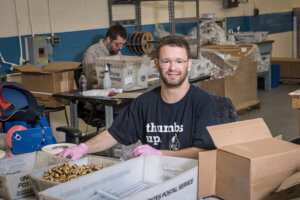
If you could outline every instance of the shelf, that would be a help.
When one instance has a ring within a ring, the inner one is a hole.
[[[196,21],[201,19],[198,19],[195,17],[191,18],[174,18],[174,23],[178,23],[178,24],[183,23],[187,23],[198,22]]]
[[[195,40],[188,40],[189,44],[197,44],[197,57],[199,57],[200,53],[200,46],[199,25],[200,21],[199,14],[199,0],[106,0],[108,1],[109,15],[109,22],[110,26],[117,24],[126,25],[136,25],[136,29],[137,31],[141,31],[141,2],[152,1],[152,2],[157,1],[168,1],[169,22],[170,24],[170,34],[174,34],[176,33],[175,26],[177,24],[189,23],[193,23],[193,22],[197,24],[197,39]],[[135,7],[135,19],[117,20],[112,20],[112,6],[115,5],[129,5],[127,4],[136,6]],[[195,17],[185,18],[175,18],[175,15],[174,2],[195,2],[196,4],[196,15]]]

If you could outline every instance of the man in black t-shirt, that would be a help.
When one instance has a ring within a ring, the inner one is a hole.
[[[156,68],[160,73],[161,86],[141,95],[137,98],[125,109],[118,115],[109,129],[102,132],[90,140],[75,147],[71,147],[63,151],[60,155],[64,157],[70,156],[73,159],[77,159],[88,153],[103,151],[119,143],[126,145],[134,144],[139,140],[144,144],[135,148],[131,154],[133,157],[148,154],[152,154],[174,156],[194,158],[198,158],[198,152],[208,149],[215,149],[214,144],[206,128],[207,126],[219,124],[219,120],[216,106],[211,96],[204,91],[190,84],[188,80],[188,75],[192,62],[190,58],[190,51],[188,43],[182,37],[175,35],[171,35],[161,39],[157,46],[155,62]]]

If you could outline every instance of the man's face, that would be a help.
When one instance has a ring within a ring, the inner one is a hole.
[[[188,71],[190,71],[191,62],[193,62],[188,57],[185,48],[168,46],[164,46],[160,49],[159,58],[160,59],[155,59],[156,69],[160,72],[160,76],[163,83],[168,87],[177,87],[181,85],[186,80],[188,75]]]
[[[116,40],[112,40],[109,36],[108,39],[109,39],[108,42],[109,40],[107,47],[107,48],[111,55],[117,55],[119,52],[125,45],[126,39],[125,41],[122,37],[118,36]]]

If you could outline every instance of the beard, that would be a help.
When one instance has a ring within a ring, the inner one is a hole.
[[[112,47],[112,43],[111,43],[107,45],[107,48],[111,56],[112,55],[116,55],[120,52],[118,51],[120,50],[114,51]]]
[[[172,88],[173,86],[173,88],[181,86],[183,82],[184,82],[188,75],[188,71],[186,68],[185,70],[180,72],[179,74],[179,78],[175,80],[170,79],[163,73],[161,67],[160,70],[160,77],[163,82],[167,87]]]

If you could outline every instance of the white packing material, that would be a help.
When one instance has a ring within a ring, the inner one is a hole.
[[[212,65],[211,61],[203,57],[200,59],[192,59],[192,63],[191,68],[188,75],[190,79],[193,79],[201,77],[201,76],[210,75],[210,70],[213,64]]]
[[[146,199],[151,200],[167,199],[172,200],[176,199],[197,200],[198,164],[197,160],[182,158],[165,156],[149,155],[145,156],[141,156],[112,166],[78,178],[58,185],[38,193],[40,200],[47,200],[76,199],[87,200],[100,199],[113,200],[117,199],[136,200]]]
[[[270,70],[271,62],[271,54],[264,54],[260,56],[262,58],[260,59],[259,60],[257,67],[257,71],[258,73],[267,72]]]
[[[94,96],[107,97],[109,93],[109,92],[108,90],[96,89],[90,89],[92,90],[83,91],[82,95],[85,96]]]
[[[108,97],[109,93],[113,92],[117,94],[118,94],[123,92],[123,89],[111,88],[109,89],[104,90],[102,89],[93,89],[85,91],[84,90],[82,94],[83,96],[98,97]]]

